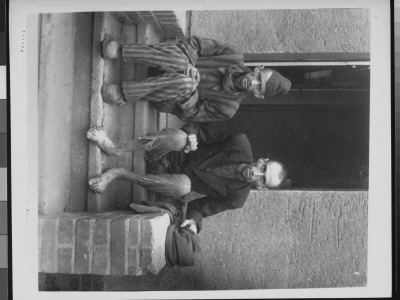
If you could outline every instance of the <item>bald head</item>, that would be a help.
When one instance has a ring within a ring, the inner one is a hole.
[[[286,170],[282,163],[262,158],[257,161],[253,163],[247,165],[242,169],[240,173],[244,180],[250,183],[254,186],[260,189],[263,188],[272,188],[280,186],[287,176]]]

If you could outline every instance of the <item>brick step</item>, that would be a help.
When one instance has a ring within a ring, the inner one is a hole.
[[[170,222],[168,214],[164,213],[145,215],[133,213],[127,210],[96,213],[64,213],[48,216],[39,216],[39,272],[71,274],[122,275],[132,275],[157,274],[165,264],[165,244],[166,232]]]

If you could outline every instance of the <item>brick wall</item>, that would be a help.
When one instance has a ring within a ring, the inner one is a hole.
[[[105,281],[106,276],[102,275],[79,274],[63,274],[43,273],[39,273],[39,291],[102,291],[104,290],[106,279]]]
[[[39,216],[39,272],[71,274],[122,275],[130,275],[157,274],[165,264],[165,241],[166,231],[170,223],[169,216],[165,214],[135,215],[130,211],[115,211],[102,213],[66,213],[48,216]]]

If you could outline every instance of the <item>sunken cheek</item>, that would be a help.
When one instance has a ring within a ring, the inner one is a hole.
[[[253,178],[253,182],[257,183],[259,185],[263,185],[263,177],[265,176],[261,175],[253,175],[252,180]]]
[[[264,184],[261,178],[261,177],[258,176],[257,178],[258,179],[253,181],[256,186],[262,187]]]

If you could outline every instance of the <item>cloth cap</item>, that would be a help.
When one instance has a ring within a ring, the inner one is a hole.
[[[287,94],[290,89],[291,85],[291,81],[283,76],[279,73],[278,72],[273,70],[272,74],[266,83],[266,89],[265,94],[266,96],[283,95]]]

